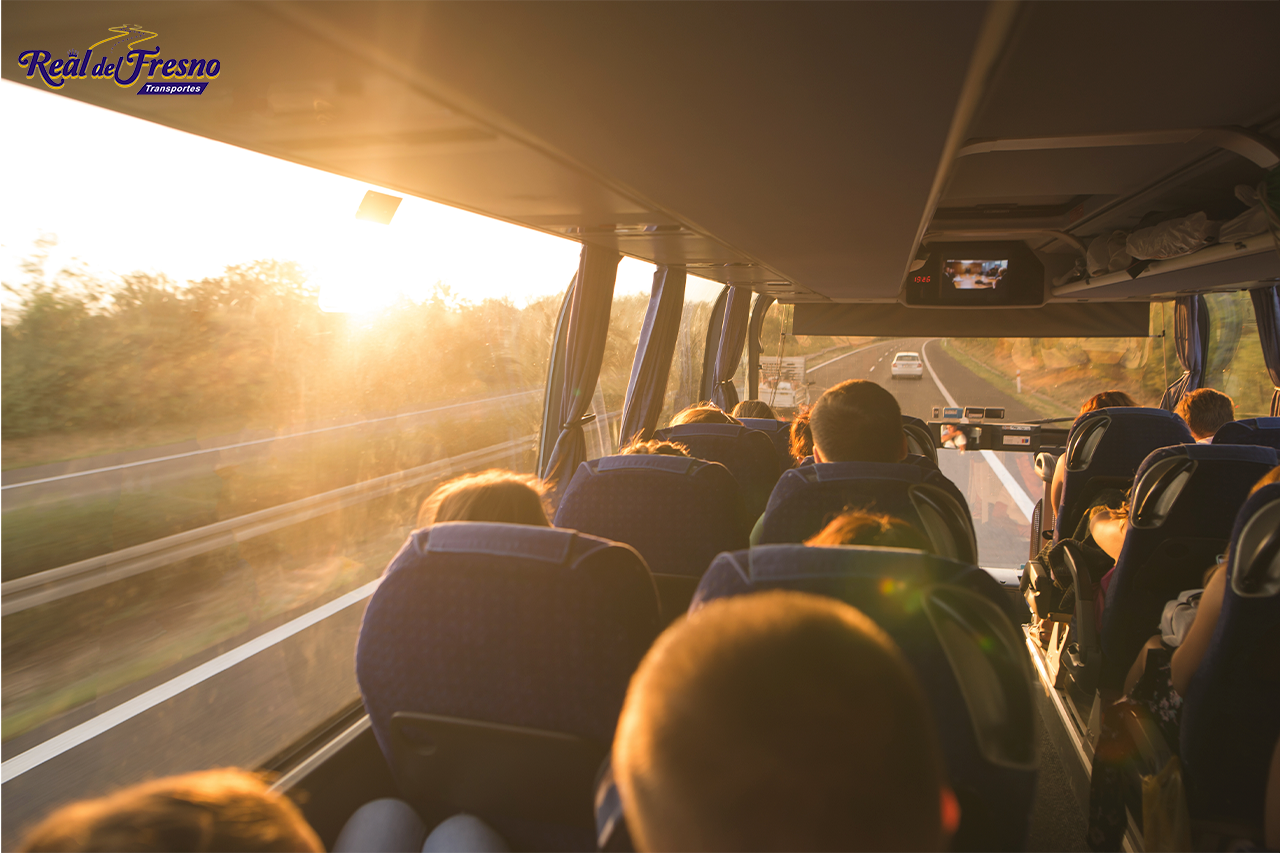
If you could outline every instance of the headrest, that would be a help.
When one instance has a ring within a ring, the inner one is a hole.
[[[790,426],[789,422],[768,418],[739,418],[743,425],[748,428],[754,430],[772,433],[784,430],[789,430]]]
[[[852,480],[894,480],[909,483],[921,483],[929,470],[917,464],[900,463],[855,462],[828,462],[802,466],[793,470],[810,482],[836,482]]]
[[[1212,439],[1213,445],[1259,445],[1273,447],[1280,447],[1280,417],[1260,417],[1229,422],[1218,429]]]
[[[464,553],[514,557],[566,566],[586,555],[616,543],[568,530],[530,525],[481,522],[441,522],[414,533],[412,543],[422,553]]]
[[[693,458],[681,456],[653,454],[627,454],[610,456],[584,463],[593,471],[630,470],[640,469],[666,471],[678,474],[691,474],[708,464],[719,464]]]
[[[1195,442],[1184,421],[1176,415],[1161,409],[1141,407],[1115,407],[1096,410],[1082,415],[1074,422],[1068,439],[1066,464],[1068,471],[1082,471],[1089,468],[1106,435],[1113,434],[1116,446],[1132,443],[1140,447],[1156,447]]]
[[[1208,464],[1208,478],[1221,486],[1232,482],[1242,490],[1245,484],[1238,469],[1218,467],[1223,463],[1241,463],[1261,469],[1273,467],[1280,461],[1275,450],[1257,446],[1184,444],[1161,448],[1151,452],[1137,469],[1131,502],[1132,512],[1131,524],[1136,528],[1153,528],[1163,523],[1173,506],[1190,483],[1200,465]],[[1219,494],[1201,496],[1210,500],[1224,497]]]
[[[670,440],[674,438],[700,436],[735,437],[753,431],[744,426],[733,424],[705,423],[693,423],[674,426],[655,431],[655,437],[665,440]]]
[[[1266,485],[1249,498],[1241,509],[1231,547],[1231,560],[1229,568],[1233,592],[1243,598],[1267,598],[1280,594],[1280,482]]]

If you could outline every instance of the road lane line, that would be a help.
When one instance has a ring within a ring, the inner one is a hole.
[[[870,344],[843,354],[813,367],[806,367],[806,373],[816,371],[844,358],[877,346],[883,345],[884,342]]]
[[[1032,520],[1035,505],[1022,486],[992,450],[980,450],[984,459],[1004,486],[1015,504],[1028,523]],[[921,346],[921,355],[925,365],[937,387],[942,393],[949,406],[955,408],[958,404],[933,371],[927,355],[927,345],[938,339],[931,339]]]
[[[0,784],[6,784],[13,779],[127,721],[329,617],[370,596],[381,582],[379,578],[257,637],[68,730],[0,764]]]

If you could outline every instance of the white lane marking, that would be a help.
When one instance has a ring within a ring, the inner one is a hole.
[[[0,486],[0,490],[7,490],[151,464],[203,455],[311,435],[437,412],[534,394],[537,391],[527,391],[427,409],[289,434],[158,457],[26,481]]]
[[[4,784],[32,769],[78,746],[257,654],[344,609],[370,596],[381,582],[379,578],[251,640],[68,730],[0,764],[0,784]]]
[[[1029,524],[1032,519],[1035,504],[1027,494],[1024,488],[1008,470],[1000,458],[992,450],[980,450],[981,454],[1008,492],[1020,512]],[[956,401],[940,381],[937,374],[933,371],[926,352],[928,344],[938,339],[931,339],[921,346],[921,354],[926,368],[950,407],[957,407]]]
[[[854,354],[882,345],[878,343],[876,344],[870,344],[843,354],[820,364],[810,367],[806,367],[806,373],[818,370],[827,366],[835,362],[843,359]]]

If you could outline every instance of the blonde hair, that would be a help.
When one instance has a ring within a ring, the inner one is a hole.
[[[1096,394],[1084,402],[1081,407],[1079,413],[1081,415],[1104,408],[1119,407],[1137,407],[1138,403],[1128,394],[1120,390],[1113,389]]]
[[[712,402],[708,401],[702,401],[684,409],[675,415],[670,422],[670,426],[698,423],[714,423],[742,425],[738,419],[726,413]]]
[[[882,513],[847,508],[844,512],[832,520],[818,533],[803,543],[808,546],[860,545],[914,549],[932,552],[933,548],[925,536],[906,522]]]
[[[434,523],[453,521],[500,522],[550,527],[548,509],[545,502],[546,485],[535,476],[518,474],[505,469],[491,469],[479,473],[460,476],[438,487],[422,504],[418,517],[419,526],[424,527]]]
[[[768,404],[761,400],[752,399],[739,402],[732,410],[732,415],[739,418],[777,419],[775,412]]]
[[[148,781],[103,797],[75,803],[57,809],[27,833],[17,849],[37,853],[48,851],[203,851],[324,851],[321,843],[296,806],[287,797],[271,790],[261,777],[239,769],[225,768]]]
[[[638,437],[618,451],[620,455],[653,455],[690,456],[690,450],[686,445],[676,442],[652,439],[648,441]]]

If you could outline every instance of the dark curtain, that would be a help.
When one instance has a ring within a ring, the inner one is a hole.
[[[1274,388],[1270,409],[1270,416],[1280,416],[1280,286],[1274,285],[1269,287],[1255,289],[1250,292],[1266,368]]]
[[[651,435],[657,424],[664,402],[669,373],[679,332],[687,277],[684,267],[658,266],[654,274],[651,295],[636,351],[625,401],[620,440],[624,444],[640,434]]]
[[[553,433],[558,433],[540,474],[558,493],[561,483],[571,477],[586,455],[583,427],[597,382],[605,350],[612,301],[620,253],[585,243],[569,301],[564,338],[563,380],[559,394],[558,405],[558,420],[543,436],[544,445]]]
[[[1175,299],[1174,318],[1174,342],[1176,355],[1185,372],[1167,388],[1161,400],[1160,407],[1172,412],[1184,395],[1199,388],[1205,363],[1208,340],[1208,313],[1206,300],[1199,296],[1186,296]]]
[[[536,471],[541,472],[545,470],[559,432],[561,400],[564,382],[565,351],[568,328],[567,318],[574,294],[577,277],[576,272],[567,289],[559,312],[553,340],[544,395],[544,407],[537,458]]]
[[[726,305],[715,361],[715,385],[710,399],[725,411],[729,411],[738,403],[738,395],[732,381],[741,359],[746,340],[753,292],[745,287],[733,287],[730,292]]]
[[[761,293],[756,298],[752,309],[748,332],[748,372],[747,399],[759,399],[759,361],[762,348],[760,336],[764,319],[769,309],[775,302],[775,298]]]

